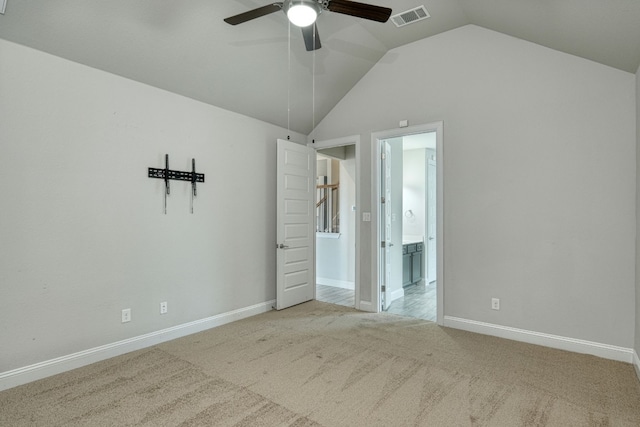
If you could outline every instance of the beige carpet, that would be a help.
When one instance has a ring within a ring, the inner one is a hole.
[[[352,309],[312,301],[280,312],[271,312],[112,359],[0,393],[0,426],[207,426],[640,426],[640,384],[631,365],[449,329],[421,320],[357,312]]]

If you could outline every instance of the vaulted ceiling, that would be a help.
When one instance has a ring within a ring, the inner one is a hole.
[[[468,24],[473,24],[497,31],[632,73],[640,67],[640,0],[373,0],[364,2],[393,8],[393,15],[424,4],[431,18],[399,28],[390,21],[384,24],[326,11],[320,15],[317,23],[323,47],[315,52],[306,52],[299,28],[290,26],[284,13],[275,13],[235,26],[226,24],[223,19],[270,3],[262,0],[191,0],[183,1],[149,0],[7,0],[5,15],[0,15],[0,38],[34,48],[58,56],[306,134],[314,127],[388,50]]]

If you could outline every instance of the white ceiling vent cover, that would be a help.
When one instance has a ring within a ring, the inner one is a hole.
[[[408,10],[404,12],[391,16],[391,19],[396,26],[400,27],[416,22],[429,18],[430,16],[424,5]]]

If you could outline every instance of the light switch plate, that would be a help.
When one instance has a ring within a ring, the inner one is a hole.
[[[126,323],[131,321],[131,309],[129,308],[127,309],[123,309],[121,315],[121,321],[122,323]]]

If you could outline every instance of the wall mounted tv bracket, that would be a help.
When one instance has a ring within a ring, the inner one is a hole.
[[[192,171],[188,172],[173,170],[169,170],[169,158],[168,154],[165,154],[165,169],[152,168],[148,168],[148,178],[155,178],[164,179],[165,183],[164,202],[164,212],[166,215],[167,207],[167,196],[170,195],[170,180],[190,181],[192,186],[191,199],[191,213],[193,213],[193,200],[197,195],[196,182],[205,183],[205,175],[200,173],[196,173],[195,168],[195,159],[192,159]]]

